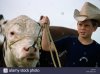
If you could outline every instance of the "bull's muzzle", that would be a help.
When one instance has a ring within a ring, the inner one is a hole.
[[[36,52],[38,50],[36,48],[31,46],[32,47],[26,48],[24,46],[23,50],[27,52],[31,52],[29,53],[33,52]]]

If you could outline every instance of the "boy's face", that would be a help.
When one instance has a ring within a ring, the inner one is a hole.
[[[84,20],[86,21],[78,22],[77,26],[78,32],[80,37],[86,38],[91,37],[92,34],[96,29],[97,28],[93,26],[90,20]]]

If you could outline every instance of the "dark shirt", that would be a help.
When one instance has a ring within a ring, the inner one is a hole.
[[[67,67],[91,67],[100,66],[100,43],[99,45],[96,41],[92,41],[94,42],[88,45],[85,45],[81,44],[81,43],[78,39],[77,37],[66,37],[61,39],[60,39],[56,41],[55,40],[55,45],[58,51],[62,51],[62,52],[66,50],[67,53],[65,54],[67,55],[66,58],[64,66]]]

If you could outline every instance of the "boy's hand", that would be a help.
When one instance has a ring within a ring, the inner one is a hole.
[[[42,27],[45,27],[45,25],[50,25],[50,22],[48,17],[46,16],[41,16],[40,19],[40,21],[39,21]]]

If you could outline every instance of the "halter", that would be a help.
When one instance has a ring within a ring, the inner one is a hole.
[[[38,39],[40,39],[39,35],[40,35],[42,28],[40,25],[41,24],[37,22],[37,24],[41,27],[39,31],[38,35],[33,45],[31,46],[35,48],[36,48],[35,45],[37,44],[40,50],[41,48],[41,43],[38,43]],[[41,42],[41,41],[40,40],[40,42]]]

